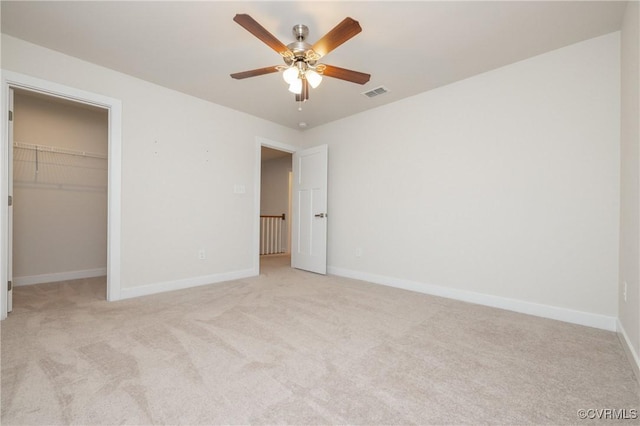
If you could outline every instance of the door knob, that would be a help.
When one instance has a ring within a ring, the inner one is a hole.
[[[327,216],[325,213],[318,213],[320,214],[315,214],[315,217],[323,218]]]

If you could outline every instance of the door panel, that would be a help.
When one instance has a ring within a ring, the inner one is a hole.
[[[293,170],[294,180],[293,189],[292,252],[292,267],[326,275],[327,227],[327,181],[328,149],[327,144],[297,152],[293,154]]]
[[[311,226],[312,208],[311,209],[312,197],[309,190],[300,190],[298,193],[298,215],[300,223],[300,229],[310,229]],[[297,252],[303,255],[311,255],[311,232],[299,232],[299,237],[298,239],[299,243]]]

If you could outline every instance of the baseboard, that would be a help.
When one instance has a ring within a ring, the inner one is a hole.
[[[92,269],[45,274],[29,276],[13,277],[13,286],[24,286],[44,283],[55,282],[79,279],[98,277],[107,275],[107,268],[95,268],[97,269]]]
[[[579,311],[553,306],[473,292],[469,291],[413,281],[329,266],[328,273],[369,282],[418,292],[507,310],[596,328],[612,331],[616,331],[616,317]]]
[[[622,345],[629,360],[635,375],[636,379],[640,382],[640,358],[638,354],[632,345],[626,332],[619,319],[617,321],[617,333]]]
[[[120,293],[120,299],[126,299],[177,290],[212,284],[251,277],[259,275],[254,267],[250,269],[242,270],[196,277],[178,280],[161,282],[152,284],[129,288],[121,288]]]

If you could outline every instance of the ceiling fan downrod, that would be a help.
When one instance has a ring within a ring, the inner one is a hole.
[[[302,24],[296,24],[292,29],[293,34],[296,40],[299,41],[304,41],[308,35],[309,31],[308,27]]]

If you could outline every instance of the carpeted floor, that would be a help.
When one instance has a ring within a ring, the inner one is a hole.
[[[105,279],[82,280],[15,288],[13,313],[1,325],[1,424],[362,424],[579,424],[578,409],[640,409],[639,387],[615,333],[598,330],[331,276],[321,276],[287,268],[288,256],[265,257],[260,277],[111,303],[104,301]]]

